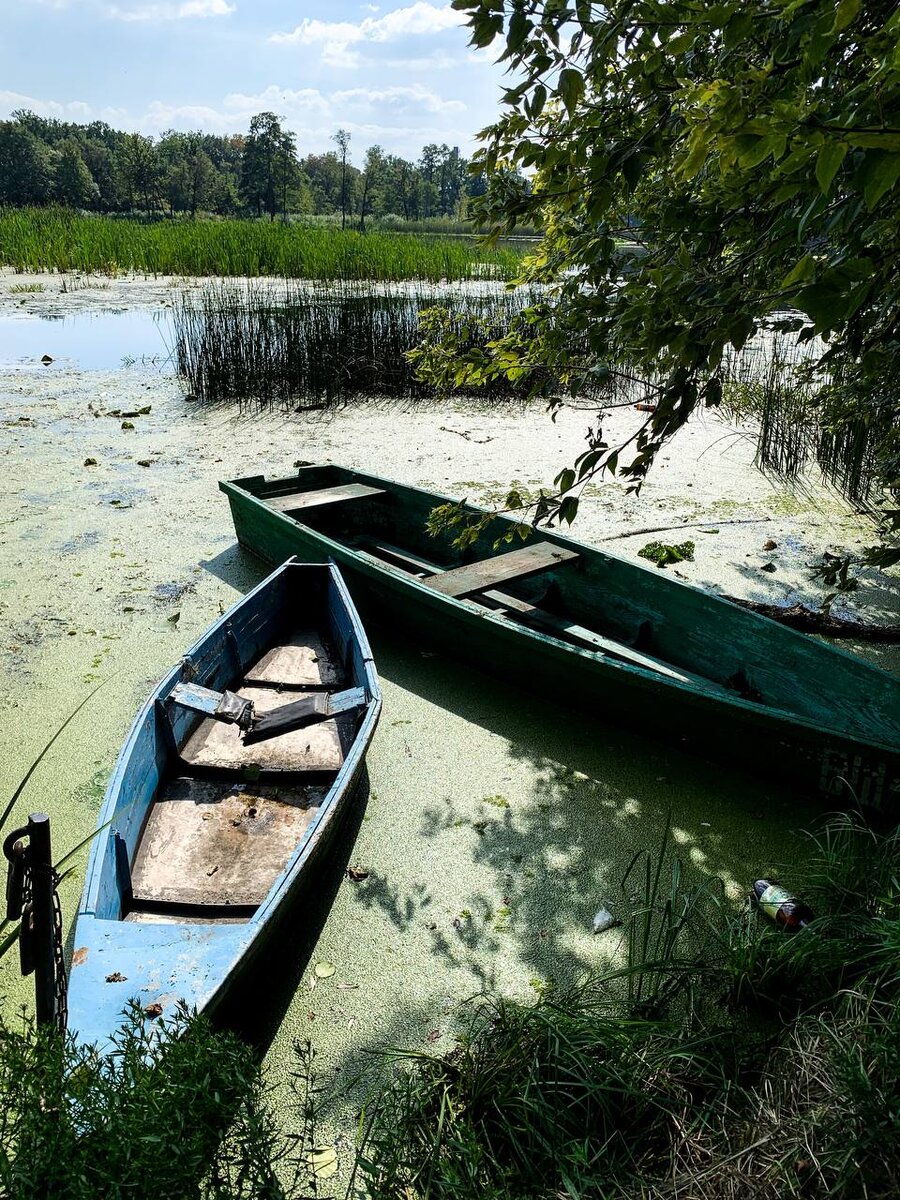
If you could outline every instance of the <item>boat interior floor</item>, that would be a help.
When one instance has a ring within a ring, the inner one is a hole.
[[[131,871],[132,909],[146,905],[256,907],[264,900],[276,878],[285,867],[328,792],[320,787],[263,785],[238,782],[230,784],[182,777],[171,780],[152,806]]]
[[[300,729],[293,729],[245,746],[239,726],[207,718],[199,722],[180,751],[181,773],[164,784],[153,802],[130,869],[131,900],[124,920],[156,922],[230,922],[247,920],[266,897],[322,805],[353,737],[356,715],[351,711]],[[264,714],[307,695],[341,689],[348,674],[332,646],[317,632],[302,629],[265,654],[247,672],[236,693],[254,702],[257,713]],[[268,772],[284,772],[284,782],[274,780]]]

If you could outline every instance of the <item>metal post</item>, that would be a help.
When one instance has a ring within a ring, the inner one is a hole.
[[[38,1025],[54,1024],[56,1019],[56,971],[54,949],[54,876],[51,851],[49,815],[42,813],[32,813],[28,819],[29,847],[29,865],[31,870],[34,943],[36,1020]]]

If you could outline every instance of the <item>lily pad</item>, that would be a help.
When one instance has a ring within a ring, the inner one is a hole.
[[[309,1164],[315,1177],[319,1179],[326,1179],[334,1176],[338,1169],[338,1159],[336,1149],[332,1146],[315,1147],[308,1152]]]
[[[324,960],[316,963],[314,969],[315,976],[320,979],[328,978],[334,975],[336,971],[335,965],[328,961]]]

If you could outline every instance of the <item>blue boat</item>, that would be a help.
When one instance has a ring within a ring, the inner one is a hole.
[[[366,636],[336,565],[286,562],[217,621],[157,687],[132,726],[107,789],[76,922],[69,988],[69,1029],[81,1043],[107,1045],[129,1000],[135,997],[149,1020],[170,1015],[180,1000],[196,1010],[213,1010],[290,917],[291,902],[318,870],[358,784],[381,708],[380,688]]]

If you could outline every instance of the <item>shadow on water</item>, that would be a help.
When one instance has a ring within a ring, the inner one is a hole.
[[[720,879],[733,900],[744,893],[750,879],[771,869],[773,858],[791,859],[791,847],[777,836],[814,823],[822,810],[813,800],[802,800],[771,782],[762,782],[595,717],[586,718],[553,697],[538,698],[435,655],[424,658],[397,637],[379,630],[373,636],[373,649],[383,678],[438,710],[437,725],[464,722],[502,741],[496,787],[475,801],[449,777],[444,795],[437,786],[418,812],[417,835],[425,842],[466,830],[475,876],[495,886],[471,889],[465,917],[450,929],[431,929],[431,953],[458,968],[470,949],[473,984],[489,985],[482,963],[514,939],[516,957],[536,973],[572,980],[590,968],[598,942],[590,936],[592,914],[603,904],[622,916],[633,899],[622,891],[621,880],[635,852],[659,847],[670,812],[675,849],[698,878]],[[419,886],[402,896],[379,885],[356,890],[359,903],[381,905],[398,928],[406,929],[433,904],[433,889]]]
[[[592,934],[592,916],[601,906],[626,917],[634,898],[620,885],[634,854],[659,848],[670,815],[674,849],[696,881],[707,880],[737,901],[752,879],[805,852],[798,830],[814,825],[821,809],[777,787],[690,755],[651,737],[578,712],[554,694],[530,695],[450,659],[412,647],[402,630],[368,629],[385,694],[384,714],[369,757],[373,791],[370,800],[354,804],[332,857],[288,922],[285,938],[231,1006],[230,1019],[260,1046],[272,1040],[275,1060],[291,1059],[278,1027],[301,1029],[313,1002],[297,990],[319,940],[341,956],[341,969],[359,989],[329,999],[338,1014],[357,1003],[360,1024],[353,1032],[321,1029],[327,989],[316,999],[315,1037],[328,1036],[331,1061],[348,1081],[371,1066],[373,1048],[387,1044],[427,1044],[436,1029],[448,1030],[460,999],[493,990],[521,996],[529,979],[573,982],[620,954],[619,934]],[[265,575],[265,564],[234,545],[203,565],[238,588],[247,589]],[[357,883],[345,882],[349,862],[364,862],[369,877]]]
[[[243,594],[249,591],[265,578],[270,571],[265,562],[238,543],[232,543],[222,551],[211,558],[199,561],[201,568],[212,575],[237,589]]]

